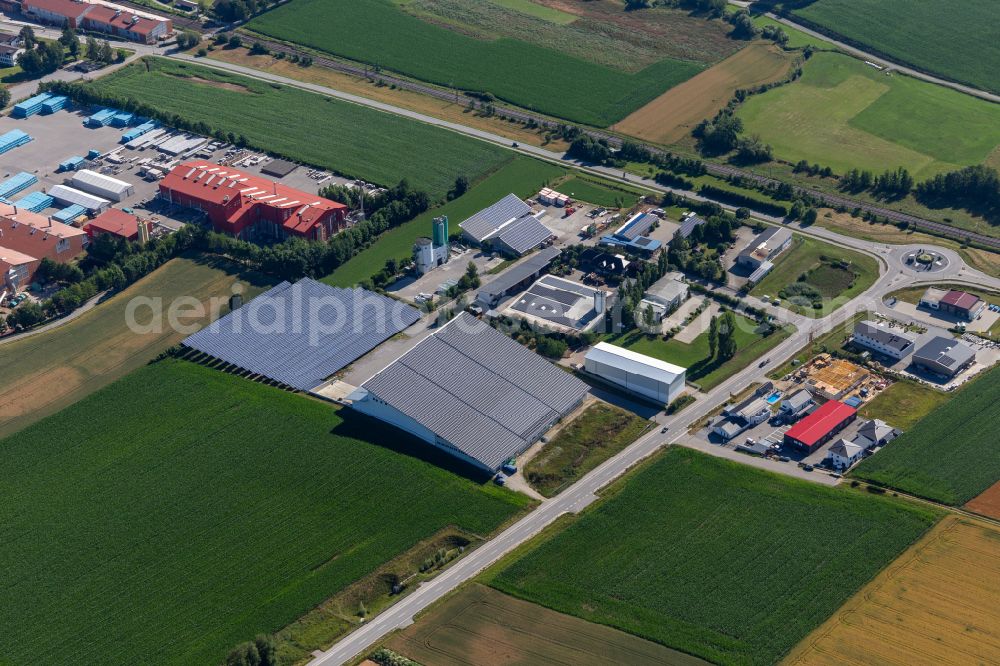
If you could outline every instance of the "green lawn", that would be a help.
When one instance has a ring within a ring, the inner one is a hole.
[[[507,37],[479,39],[410,15],[388,0],[295,0],[254,18],[246,26],[255,32],[377,66],[437,84],[491,94],[517,105],[577,122],[600,126],[610,125],[701,70],[704,65],[667,57],[633,74],[577,58],[554,49]]]
[[[809,46],[820,49],[832,49],[832,45],[828,42],[786,25],[762,15],[753,16],[753,24],[759,28],[763,28],[769,26],[780,27],[789,37],[786,47],[794,49]]]
[[[1000,420],[1000,368],[996,368],[964,386],[922,419],[912,429],[854,468],[851,475],[876,483],[951,505],[962,505],[1000,480],[1000,456],[998,452],[997,424]]]
[[[997,37],[997,3],[993,0],[963,0],[950,2],[946,0],[818,0],[810,3],[785,3],[790,5],[805,4],[793,12],[795,17],[800,17],[903,63],[988,90],[1000,91],[1000,41]]]
[[[651,425],[649,421],[618,407],[602,402],[598,402],[590,406],[562,429],[523,469],[524,477],[544,496],[551,497],[633,442]]]
[[[1000,106],[942,87],[898,74],[886,75],[856,59],[842,54],[823,52],[815,55],[806,63],[802,77],[793,83],[750,97],[738,112],[748,134],[759,134],[764,141],[772,145],[777,158],[793,163],[802,160],[830,167],[839,174],[855,167],[880,172],[904,165],[919,179],[962,166],[982,163],[1000,143]]]
[[[416,188],[428,191],[433,198],[443,197],[459,174],[473,179],[512,159],[509,150],[402,117],[290,87],[272,84],[220,71],[158,58],[146,58],[93,83],[99,90],[143,102],[193,121],[203,121],[213,128],[241,134],[259,148],[348,176],[392,186],[404,177]]]
[[[784,289],[800,282],[799,278],[805,274],[804,283],[811,286],[822,295],[821,309],[793,303],[783,298],[782,305],[796,312],[812,317],[823,317],[833,312],[870,287],[878,277],[879,271],[878,262],[875,258],[808,237],[794,235],[792,246],[779,255],[771,272],[750,290],[750,295],[778,297]],[[851,265],[846,269],[829,263],[831,261],[848,261]]]
[[[939,514],[927,507],[791,479],[675,446],[616,488],[613,494],[560,531],[537,540],[492,577],[491,584],[503,592],[595,622],[606,624],[720,664],[773,664],[926,531]]]
[[[581,176],[573,176],[558,185],[555,189],[573,199],[596,205],[610,208],[631,207],[644,193],[626,186],[618,186],[611,183]]]
[[[233,645],[281,627],[424,538],[451,524],[485,536],[525,505],[524,497],[487,485],[479,485],[398,451],[416,445],[399,432],[333,409],[328,405],[186,362],[167,360],[142,368],[71,407],[0,442],[4,462],[0,474],[5,499],[0,506],[0,567],[4,572],[4,593],[0,599],[0,662],[23,664],[219,664]]]
[[[686,380],[696,384],[703,390],[709,390],[758,359],[776,346],[793,332],[791,328],[778,329],[766,337],[757,332],[758,325],[755,321],[736,313],[737,327],[736,334],[737,354],[727,361],[709,358],[708,330],[698,336],[689,344],[672,339],[665,341],[660,336],[649,336],[636,329],[607,338],[609,342],[655,358],[687,368]]]
[[[336,286],[353,286],[382,269],[387,259],[393,258],[400,259],[411,256],[413,243],[418,237],[430,235],[432,219],[442,215],[448,215],[451,235],[455,236],[461,232],[458,225],[468,217],[512,192],[523,197],[533,195],[548,182],[564,173],[566,169],[544,162],[519,156],[474,186],[463,196],[428,212],[384,234],[371,246],[340,266],[321,281]]]
[[[577,20],[577,16],[571,13],[566,12],[537,3],[530,0],[488,0],[489,2],[557,24],[563,25],[572,23]]]
[[[915,426],[918,422],[932,411],[950,400],[951,395],[911,380],[902,380],[894,383],[859,410],[862,417],[870,419],[875,418],[880,419],[895,427],[906,431]]]

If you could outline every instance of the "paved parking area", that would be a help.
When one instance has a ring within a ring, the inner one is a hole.
[[[448,262],[420,277],[407,276],[399,280],[388,288],[388,292],[413,303],[418,303],[419,294],[430,294],[438,298],[452,285],[457,283],[464,274],[470,261],[477,266],[482,284],[486,284],[496,278],[496,275],[490,275],[487,271],[503,262],[503,258],[471,249],[457,249],[453,246],[451,256]],[[469,298],[474,296],[477,290],[472,290]]]
[[[586,228],[595,222],[595,218],[590,218],[589,213],[597,208],[588,204],[574,205],[575,212],[567,217],[565,208],[538,204],[545,210],[540,220],[557,238],[556,245],[581,244],[594,245],[599,239],[599,234],[590,238],[584,238],[583,233]],[[596,220],[605,219],[611,216],[607,215]]]
[[[892,310],[902,316],[929,326],[945,329],[953,327],[960,323],[965,323],[969,332],[986,332],[1000,319],[1000,313],[986,309],[981,316],[974,321],[970,322],[960,318],[946,313],[930,311],[907,302],[897,300],[892,307]]]

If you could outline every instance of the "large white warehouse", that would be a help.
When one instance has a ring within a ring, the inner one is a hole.
[[[91,194],[118,202],[134,193],[134,186],[127,182],[89,170],[82,170],[75,173],[72,178],[71,183],[75,188]]]
[[[684,388],[686,369],[654,358],[603,342],[599,342],[586,353],[585,360],[586,371],[633,393],[660,404],[667,405],[679,396]]]
[[[110,205],[110,201],[83,191],[63,185],[55,185],[47,190],[47,194],[52,197],[59,203],[63,205],[80,205],[92,213],[105,211]]]

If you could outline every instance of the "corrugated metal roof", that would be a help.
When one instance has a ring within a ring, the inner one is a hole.
[[[283,282],[184,341],[185,345],[237,366],[302,390],[315,388],[331,375],[373,349],[385,340],[419,320],[420,314],[416,309],[384,296],[361,289],[347,289],[332,287],[307,278],[293,284]]]
[[[846,419],[856,413],[856,409],[840,402],[831,400],[823,405],[790,428],[785,434],[786,438],[793,439],[809,447],[813,446]]]
[[[481,242],[494,235],[505,225],[526,215],[530,215],[533,209],[512,192],[494,204],[480,211],[459,224],[460,228],[474,238],[477,242]]]
[[[503,228],[496,236],[497,240],[505,244],[514,252],[520,255],[525,253],[538,246],[552,236],[552,232],[533,216],[528,215],[519,219]]]
[[[587,385],[501,333],[466,313],[462,314],[362,385],[370,394],[423,425],[461,452],[494,470],[510,457],[520,452],[541,435],[548,424],[572,410],[587,392]]]
[[[90,188],[99,192],[97,193],[111,192],[117,195],[122,195],[134,186],[126,181],[118,179],[90,170],[85,169],[76,172],[72,178],[73,185],[78,189],[83,189]]]
[[[599,342],[586,353],[586,359],[620,368],[632,374],[645,376],[660,382],[670,384],[686,372],[685,368],[605,342]]]
[[[501,295],[543,270],[551,263],[553,259],[561,254],[561,250],[553,245],[542,249],[521,262],[511,267],[502,273],[494,280],[481,289],[476,298],[482,300],[482,297],[491,298]]]
[[[74,188],[63,185],[55,185],[48,190],[48,194],[62,204],[77,204],[83,206],[89,210],[98,210],[110,205],[110,201],[93,195]]]

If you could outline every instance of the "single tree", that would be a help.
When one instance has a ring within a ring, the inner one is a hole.
[[[708,342],[709,344],[709,360],[715,357],[718,348],[719,338],[719,324],[718,317],[713,316],[710,322]]]

